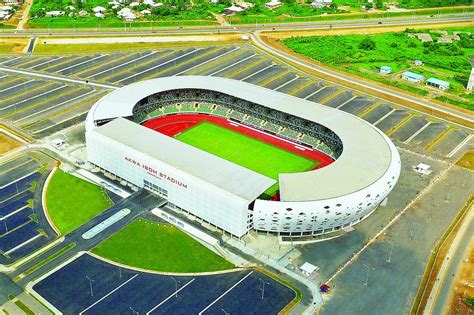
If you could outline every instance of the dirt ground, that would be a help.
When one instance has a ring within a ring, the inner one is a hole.
[[[450,297],[450,306],[449,310],[448,315],[467,314],[474,314],[474,310],[469,308],[463,301],[465,297],[474,297],[474,241],[471,241],[469,248],[457,273],[458,275],[457,280],[454,284],[454,293]]]
[[[11,38],[8,37],[4,38],[0,38],[0,53],[22,53],[28,43],[28,39],[26,38]]]
[[[456,165],[472,170],[474,170],[474,151],[468,151],[460,158],[456,164]]]
[[[5,133],[1,132],[0,133],[0,155],[19,147],[23,144],[22,143],[8,136]]]

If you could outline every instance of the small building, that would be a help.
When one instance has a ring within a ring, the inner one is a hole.
[[[474,86],[474,55],[472,55],[470,56],[471,70],[468,82],[466,88],[467,91],[472,91],[472,90]]]
[[[423,62],[420,60],[414,60],[414,64],[415,66],[419,66],[423,65]]]
[[[60,11],[57,10],[53,11],[46,12],[46,16],[49,17],[57,17],[62,16],[66,13],[64,11]]]
[[[282,2],[281,2],[277,0],[272,0],[269,2],[265,3],[265,7],[270,8],[268,9],[272,9],[280,7],[282,4],[283,6]]]
[[[428,78],[426,82],[427,85],[432,86],[439,89],[439,90],[444,91],[450,88],[450,83],[446,81],[435,78]]]
[[[305,262],[304,264],[300,266],[300,270],[305,276],[309,276],[311,275],[319,269],[320,268],[308,262]]]
[[[428,175],[432,173],[432,170],[430,170],[430,166],[426,164],[422,163],[417,164],[419,165],[413,167],[414,171],[423,175]]]
[[[86,10],[82,10],[80,11],[79,11],[78,15],[82,17],[88,16],[89,14]]]
[[[230,15],[238,13],[244,11],[244,9],[238,6],[233,5],[225,9],[225,13],[226,15]]]
[[[427,42],[431,42],[433,41],[431,35],[432,34],[422,33],[416,33],[415,36],[423,43]]]
[[[322,8],[331,4],[332,4],[333,1],[331,0],[313,0],[313,2],[309,5],[313,8]]]
[[[403,77],[401,78],[410,82],[417,83],[418,83],[424,80],[424,76],[420,74],[417,74],[412,72],[406,71],[407,72],[403,72],[401,77]]]
[[[218,4],[219,1],[217,0],[210,0],[210,3],[213,4]]]
[[[380,67],[380,73],[384,74],[388,74],[392,72],[392,68],[389,66],[384,66]]]
[[[91,10],[95,13],[103,13],[107,11],[106,8],[105,8],[101,6],[96,6],[98,7],[95,7]]]
[[[452,43],[454,41],[459,41],[460,39],[461,38],[457,35],[443,35],[436,41],[439,43]]]
[[[75,10],[75,7],[71,5],[67,6],[66,5],[66,10],[73,11]]]
[[[98,12],[94,14],[94,16],[100,19],[104,19],[105,17],[106,16],[102,13]]]
[[[138,2],[132,2],[128,5],[131,7],[135,7],[140,5],[140,3]]]

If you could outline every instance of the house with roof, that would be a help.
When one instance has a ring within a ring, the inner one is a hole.
[[[388,74],[392,72],[392,68],[389,66],[384,66],[380,67],[380,70],[379,70],[381,74]]]
[[[265,3],[265,7],[266,7],[270,9],[278,8],[279,7],[283,5],[283,3],[277,0],[272,0],[269,2]]]
[[[450,83],[446,81],[435,78],[432,77],[432,78],[427,79],[426,84],[433,87],[437,88],[442,91],[449,89],[450,85]]]
[[[424,80],[425,77],[423,75],[415,73],[408,71],[406,71],[401,74],[402,79],[403,79],[413,83],[419,83]]]

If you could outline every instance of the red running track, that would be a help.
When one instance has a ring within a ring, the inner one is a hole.
[[[330,164],[334,161],[331,157],[321,152],[308,148],[302,150],[303,145],[293,143],[273,135],[252,129],[247,126],[233,123],[222,117],[203,114],[172,114],[151,119],[141,124],[146,127],[172,137],[188,129],[201,122],[205,121],[213,123],[238,132],[294,153],[311,159],[320,162],[316,169],[324,167]]]

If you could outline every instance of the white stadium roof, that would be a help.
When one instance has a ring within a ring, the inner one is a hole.
[[[93,131],[138,151],[150,157],[161,161],[175,168],[244,199],[249,203],[256,199],[267,189],[277,182],[275,180],[238,165],[204,151],[140,125],[123,118],[119,118],[100,127],[94,129]]]
[[[279,174],[280,195],[281,201],[307,201],[333,198],[350,194],[360,190],[374,183],[386,173],[392,163],[398,160],[398,153],[394,145],[381,131],[362,119],[342,111],[251,84],[236,80],[214,77],[192,76],[178,76],[154,79],[129,85],[114,91],[98,101],[90,111],[86,122],[88,130],[94,127],[93,122],[99,120],[131,116],[134,106],[141,100],[150,95],[168,90],[183,89],[203,89],[216,91],[315,122],[328,128],[338,135],[343,144],[343,152],[335,162],[323,168],[301,173]],[[170,139],[169,145],[176,145],[177,140]],[[138,125],[136,129],[147,129]],[[214,168],[209,168],[208,172],[214,172]]]

